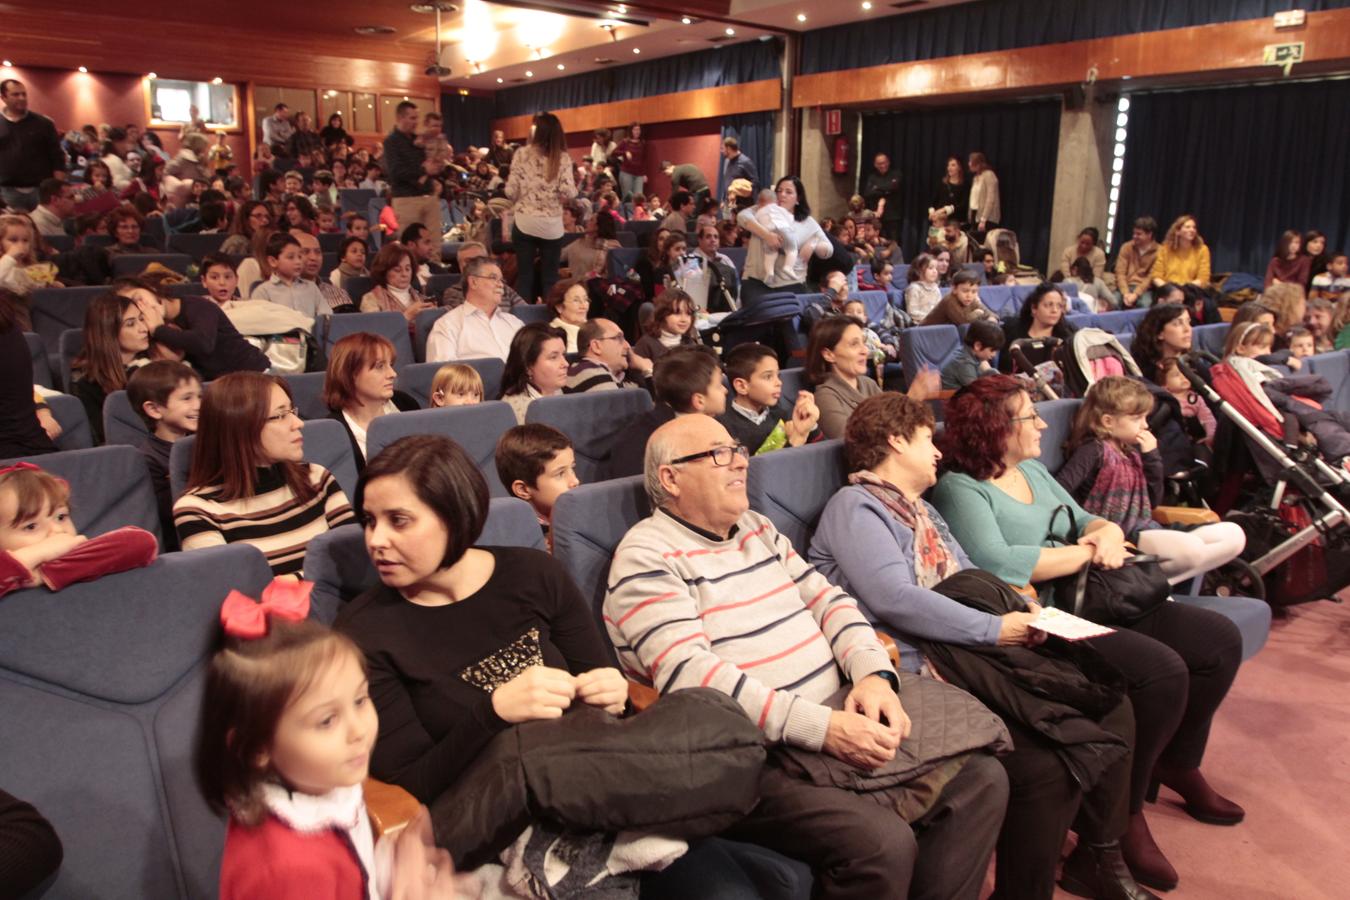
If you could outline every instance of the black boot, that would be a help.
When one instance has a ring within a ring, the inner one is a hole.
[[[1118,842],[1092,845],[1081,840],[1064,864],[1059,884],[1065,890],[1078,896],[1094,898],[1098,900],[1158,900],[1157,896],[1136,882],[1125,863]]]

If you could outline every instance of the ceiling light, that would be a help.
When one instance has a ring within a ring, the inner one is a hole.
[[[530,70],[526,70],[524,74],[528,78],[532,78],[534,73]]]
[[[870,0],[863,0],[861,6],[864,11],[870,11],[873,6]]]
[[[725,34],[728,36],[734,36],[735,32],[734,28],[729,27],[725,29]]]
[[[147,73],[147,78],[152,79],[158,79],[157,73],[153,72]],[[7,66],[10,64],[6,61],[5,64]]]
[[[634,47],[632,52],[636,55],[641,53],[639,52],[641,52],[640,48]]]
[[[504,79],[501,77],[496,77],[496,82],[500,84],[504,82]]]
[[[86,67],[82,65],[78,67],[78,71],[81,73],[87,73],[88,71],[87,67]]]
[[[620,4],[617,7],[618,13],[623,14],[628,12],[626,5]]]
[[[687,16],[683,16],[680,21],[684,25],[688,25],[692,24],[692,19]]]
[[[223,83],[223,79],[218,76],[213,78],[211,82],[214,85],[220,85]]]
[[[556,68],[560,71],[564,71],[566,66],[562,63],[558,63]]]
[[[14,64],[9,60],[7,59],[0,62],[5,68],[10,68]],[[151,77],[154,77],[152,73]]]
[[[796,20],[800,23],[806,22],[807,18],[806,13],[798,13],[796,16]]]

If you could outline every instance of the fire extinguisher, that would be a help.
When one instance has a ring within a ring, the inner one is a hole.
[[[848,138],[841,136],[836,136],[834,143],[832,158],[832,171],[836,174],[846,174],[850,167],[850,150]]]

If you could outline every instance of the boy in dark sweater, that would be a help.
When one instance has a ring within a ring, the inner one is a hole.
[[[748,448],[752,454],[769,452],[787,446],[799,446],[820,438],[817,426],[819,411],[810,392],[801,390],[793,402],[781,399],[782,385],[776,353],[762,344],[751,343],[737,346],[724,357],[724,369],[733,389],[733,397],[724,412],[717,417],[733,438]]]
[[[178,541],[173,518],[173,499],[169,478],[169,462],[172,444],[183,437],[196,433],[201,404],[202,384],[196,373],[188,366],[180,362],[159,360],[136,369],[127,383],[128,401],[151,433],[138,449],[145,459],[156,495],[159,516],[166,550],[178,550]]]
[[[552,552],[551,516],[558,497],[581,484],[576,473],[574,450],[570,439],[560,431],[548,425],[532,423],[509,428],[500,438],[495,449],[495,464],[501,482],[511,495],[525,501],[531,505],[543,530],[549,551]]]
[[[1005,343],[1004,335],[1000,326],[979,318],[968,325],[960,352],[941,371],[941,388],[947,390],[963,388],[982,375],[996,372],[991,363]]]

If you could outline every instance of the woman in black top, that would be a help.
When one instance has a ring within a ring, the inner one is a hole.
[[[145,318],[150,337],[156,343],[182,356],[199,374],[205,382],[236,371],[265,372],[272,363],[262,351],[245,340],[219,305],[207,298],[191,296],[179,298],[161,294],[149,280],[123,277],[115,282],[112,289],[118,295],[132,300]]]
[[[930,221],[935,221],[939,212],[945,213],[948,221],[967,222],[969,215],[970,182],[966,180],[964,166],[958,157],[952,156],[947,159],[945,173],[936,190],[929,211]]]
[[[340,143],[350,146],[355,142],[350,134],[345,130],[342,116],[339,112],[329,116],[327,124],[319,133],[324,146],[330,148]]]
[[[1004,350],[1000,353],[999,370],[1010,374],[1014,369],[1012,354],[1008,349],[1013,341],[1025,338],[1044,338],[1053,337],[1065,342],[1071,341],[1075,329],[1066,321],[1067,300],[1057,286],[1049,283],[1041,283],[1028,296],[1016,318],[1003,321],[1005,340]],[[1034,366],[1049,359],[1049,353],[1040,354],[1028,351],[1027,358]]]
[[[400,785],[426,803],[446,790],[495,735],[516,723],[560,717],[572,703],[587,703],[618,715],[626,704],[627,682],[609,661],[588,604],[558,562],[538,550],[475,546],[488,512],[488,490],[479,469],[458,445],[446,438],[420,434],[398,440],[368,463],[356,492],[356,506],[365,528],[367,549],[383,583],[350,603],[339,615],[336,626],[357,641],[368,661],[371,697],[379,711],[380,733],[370,766],[373,776]]]
[[[666,279],[673,279],[685,253],[687,242],[685,233],[674,234],[661,229],[653,234],[649,247],[634,265],[634,270],[638,275],[642,286],[644,297],[650,302],[654,302],[655,298],[666,285]]]
[[[147,362],[150,343],[149,330],[144,317],[133,298],[109,292],[94,298],[87,307],[83,331],[83,347],[72,363],[72,393],[82,401],[96,446],[104,443],[103,406],[108,394],[126,387],[127,377],[132,369]]]
[[[17,322],[16,312],[20,300],[11,292],[0,289],[0,459],[55,452],[57,448],[38,422],[33,394],[32,359],[23,333]]]

